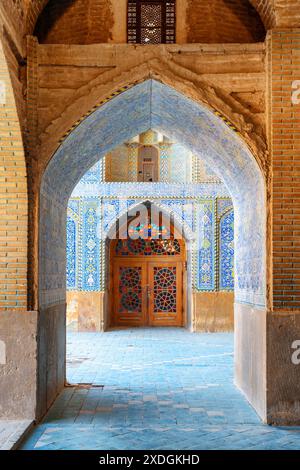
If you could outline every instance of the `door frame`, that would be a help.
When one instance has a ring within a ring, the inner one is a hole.
[[[118,239],[110,240],[108,250],[109,261],[108,266],[109,269],[108,274],[108,283],[106,307],[107,315],[107,324],[108,328],[120,328],[120,325],[114,325],[114,292],[115,288],[114,269],[115,260],[125,261],[127,260],[139,262],[142,260],[149,262],[146,264],[163,262],[176,263],[182,263],[182,323],[181,327],[186,328],[189,326],[188,311],[188,263],[186,241],[181,237],[180,242],[182,252],[180,256],[144,256],[119,256],[121,257],[115,256],[115,250]],[[176,238],[176,229],[173,236]],[[149,323],[147,327],[153,327]],[[144,292],[143,294],[143,302],[144,300]],[[130,328],[131,327],[126,326],[126,328]],[[137,324],[136,327],[140,327]]]

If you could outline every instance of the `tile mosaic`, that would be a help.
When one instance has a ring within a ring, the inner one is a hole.
[[[217,216],[216,206],[221,207],[224,200],[224,207],[228,208],[228,199],[206,197],[205,199],[197,198],[186,198],[150,199],[152,203],[166,214],[173,214],[176,224],[188,239],[195,240],[190,247],[194,255],[195,261],[192,266],[193,285],[196,290],[203,291],[226,290],[233,290],[234,286],[233,272],[234,258],[234,239],[233,220],[227,219],[233,216],[233,212],[220,220]],[[68,211],[67,228],[67,289],[73,289],[91,291],[97,291],[105,289],[105,271],[107,251],[99,247],[103,245],[105,239],[115,226],[115,222],[131,209],[138,207],[141,201],[133,198],[121,202],[117,199],[109,199],[83,196],[78,199],[71,199]],[[74,214],[72,210],[73,201],[78,203],[80,216]],[[220,235],[220,242],[217,243],[216,229]],[[216,281],[217,277],[221,281],[219,286]]]
[[[99,108],[82,122],[64,141],[48,165],[41,190],[41,249],[49,260],[53,257],[57,246],[64,250],[64,237],[54,235],[47,225],[57,226],[57,219],[62,219],[66,203],[74,187],[89,167],[95,165],[99,159],[114,148],[138,134],[153,129],[182,144],[194,154],[202,158],[230,190],[231,195],[234,200],[236,216],[236,299],[240,302],[246,302],[258,306],[265,306],[266,297],[265,228],[266,220],[265,183],[254,157],[239,135],[231,130],[223,121],[207,108],[181,94],[174,89],[154,80],[148,80],[125,91]],[[45,263],[45,269],[52,271],[52,265],[60,262],[59,273],[41,272],[41,279],[48,282],[47,289],[42,287],[41,300],[42,305],[65,299],[65,293],[62,287],[65,276],[65,267],[59,256],[53,263]],[[149,187],[144,195],[149,198]],[[178,197],[178,193],[174,189],[173,196]],[[160,190],[159,197],[163,196]]]
[[[97,383],[100,377],[104,385],[104,389],[92,388],[83,390],[74,386],[63,391],[41,424],[36,427],[23,445],[21,449],[51,450],[84,449],[107,450],[159,449],[178,450],[259,449],[300,450],[300,428],[277,428],[264,425],[244,397],[233,385],[233,334],[193,334],[183,329],[167,328],[150,329],[114,330],[107,333],[68,334],[68,380],[73,383],[78,382],[84,376],[86,381]],[[83,353],[87,360],[78,362]],[[183,361],[181,365],[178,358]]]

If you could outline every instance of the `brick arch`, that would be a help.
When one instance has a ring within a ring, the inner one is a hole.
[[[40,43],[68,44],[80,44],[84,45],[98,43],[108,43],[111,39],[111,31],[114,21],[110,0],[50,0],[44,8],[37,20],[34,31],[34,34],[38,39]]]
[[[257,11],[264,25],[267,30],[272,28],[276,26],[276,14],[275,16],[276,8],[274,5],[274,0],[248,0],[251,4]],[[49,2],[51,0],[29,0],[27,10],[25,28],[25,34],[33,34],[37,21],[42,12]]]
[[[238,215],[243,210],[249,213],[247,224],[258,217],[258,205],[265,208],[265,181],[254,157],[246,146],[244,141],[217,116],[206,107],[192,100],[172,87],[151,78],[133,86],[96,109],[68,135],[51,159],[44,173],[41,188],[41,216],[44,221],[41,225],[42,234],[50,234],[47,224],[54,220],[57,233],[52,232],[53,240],[42,239],[41,244],[42,250],[48,250],[48,242],[59,246],[59,240],[63,240],[63,221],[59,218],[64,216],[62,211],[74,187],[88,169],[113,148],[135,135],[152,128],[181,142],[195,154],[205,159],[227,186],[235,202]],[[49,284],[44,277],[41,283],[40,301],[45,307],[54,294],[63,299],[62,283],[58,273],[64,274],[63,249],[57,251],[56,257],[51,253],[48,268],[42,267],[42,276],[47,276],[55,266],[56,275],[53,279],[54,285],[53,289],[45,288]],[[257,239],[263,240],[266,234],[260,231],[265,229],[265,221],[262,219]],[[262,302],[264,290],[260,281],[259,296]],[[249,246],[256,242],[250,238],[248,240]],[[259,246],[253,247],[253,252],[259,252]],[[49,219],[45,219],[44,209],[48,213]],[[247,199],[243,193],[249,191]],[[181,122],[186,122],[183,130]],[[250,197],[255,193],[255,201]],[[244,263],[240,259],[241,267]],[[244,247],[245,252],[249,249]]]
[[[51,0],[29,0],[27,9],[25,25],[25,35],[33,35],[38,21],[40,17],[51,2]],[[97,4],[98,2],[100,8],[103,8],[103,5],[106,0],[82,0],[83,5],[83,9],[81,9],[83,13],[87,10],[87,1],[91,3],[90,8],[94,8],[93,3]],[[63,11],[65,7],[66,8],[75,1],[67,0],[59,0],[59,4],[57,10],[58,13]],[[96,22],[96,26],[103,26],[100,19],[100,23]],[[109,17],[109,11],[106,12],[106,17]],[[93,41],[92,37],[89,41]],[[99,15],[97,15],[98,19],[99,21]],[[98,40],[97,42],[102,42]],[[78,11],[80,12],[80,8]]]
[[[46,6],[48,4],[49,0],[29,0],[27,9],[25,27],[25,35],[32,35],[34,31],[36,23],[38,19],[38,18]]]
[[[249,0],[250,3],[255,9],[259,15],[263,23],[266,30],[269,30],[275,27],[299,27],[300,23],[300,13],[297,7],[295,0],[286,0],[285,4],[279,0]],[[38,18],[50,0],[28,0],[27,11],[26,9],[25,34],[32,35]]]
[[[224,121],[233,130],[240,135],[249,148],[263,172],[267,175],[269,170],[267,160],[267,147],[265,135],[251,122],[247,121],[234,109],[209,85],[188,80],[178,69],[162,71],[161,64],[157,63],[146,64],[142,67],[138,66],[126,73],[111,80],[112,85],[84,85],[80,91],[80,96],[66,108],[60,116],[50,123],[41,136],[41,152],[45,157],[43,164],[44,169],[54,153],[69,134],[91,114],[121,93],[146,80],[152,78],[181,92],[199,104],[208,108]],[[132,76],[137,79],[132,81]]]
[[[3,45],[0,40],[0,89],[1,113],[0,120],[1,124],[0,141],[1,150],[0,161],[0,211],[1,225],[0,230],[1,244],[0,269],[0,310],[27,310],[27,272],[28,214],[27,175],[24,148],[18,113],[12,84],[10,76],[10,66],[13,67],[13,63],[8,62]]]
[[[273,0],[248,0],[251,4],[256,10],[260,16],[261,19],[264,25],[267,30],[271,29],[276,26],[275,6],[274,5],[275,1]]]
[[[153,79],[149,79],[133,86],[98,108],[76,127],[53,155],[43,175],[40,192],[39,231],[39,309],[44,341],[40,356],[39,395],[46,395],[47,403],[40,402],[38,414],[42,415],[64,385],[64,363],[59,359],[65,356],[65,335],[66,283],[66,216],[68,199],[74,187],[86,171],[108,152],[120,144],[138,134],[152,128],[180,142],[201,158],[205,157],[208,164],[224,182],[232,196],[236,215],[235,224],[236,270],[235,309],[239,324],[237,330],[237,361],[244,365],[242,386],[254,379],[261,382],[261,370],[255,366],[256,345],[251,341],[251,333],[246,325],[249,317],[261,319],[267,304],[267,291],[266,278],[267,270],[266,231],[267,199],[265,178],[255,159],[241,138],[210,110],[171,87]],[[256,395],[251,392],[248,398],[263,417],[265,411]],[[54,343],[56,356],[50,356],[51,362],[44,350],[53,350]],[[250,351],[238,346],[248,343]],[[237,380],[241,379],[237,369]]]
[[[261,42],[265,41],[266,29],[258,13],[253,6],[248,0],[211,0],[208,2],[205,0],[189,0],[187,11],[187,43],[250,43]]]

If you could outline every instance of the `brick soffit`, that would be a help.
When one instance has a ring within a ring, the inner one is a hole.
[[[249,3],[253,6],[260,16],[265,26],[266,30],[268,30],[274,27],[279,26],[280,17],[277,13],[277,9],[280,9],[281,6],[277,0],[249,0]],[[26,34],[32,34],[34,30],[37,20],[39,16],[50,0],[30,0],[27,8],[26,21]],[[286,9],[288,9],[290,5],[286,5]],[[300,25],[300,19],[299,22]]]

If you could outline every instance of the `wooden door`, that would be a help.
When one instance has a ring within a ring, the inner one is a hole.
[[[176,240],[163,243],[150,240],[142,241],[123,241],[113,242],[111,246],[111,305],[113,312],[111,324],[115,326],[183,326],[183,281],[185,258],[184,243]]]
[[[147,320],[147,293],[144,288],[147,284],[147,273],[146,264],[138,259],[131,260],[115,259],[113,266],[113,271],[114,287],[113,292],[114,316],[113,323],[117,325],[132,326],[144,326]]]
[[[183,305],[182,301],[183,271],[183,262],[175,262],[161,261],[157,262],[148,262],[148,270],[149,290],[150,288],[148,307],[149,324],[152,326],[183,326]]]

